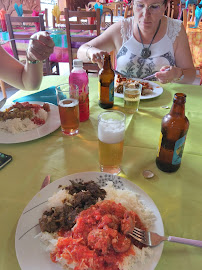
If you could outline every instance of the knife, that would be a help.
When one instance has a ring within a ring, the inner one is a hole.
[[[40,190],[47,186],[49,183],[50,185],[50,175],[47,175],[44,180],[41,186]]]
[[[5,98],[1,100],[0,103],[0,109],[3,107],[6,102],[7,98]]]
[[[156,71],[154,74],[147,76],[141,79],[143,80],[152,79],[150,78],[155,78],[155,75]],[[169,68],[168,68],[163,71],[169,71],[171,69]]]
[[[147,76],[141,79],[143,80],[147,80],[153,78],[155,78],[155,74],[154,74]]]

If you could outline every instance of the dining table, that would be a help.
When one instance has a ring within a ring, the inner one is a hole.
[[[157,83],[164,91],[157,97],[140,100],[139,111],[132,114],[125,112],[123,98],[115,96],[113,110],[120,110],[126,114],[126,123],[123,156],[120,176],[141,188],[155,203],[161,215],[164,226],[165,235],[202,240],[202,232],[201,228],[202,220],[202,171],[201,167],[202,161],[202,146],[201,142],[202,126],[202,118],[201,103],[202,95],[201,86],[172,83],[164,84]],[[42,183],[45,176],[50,175],[51,183],[67,175],[84,172],[99,172],[98,141],[98,115],[105,110],[98,106],[98,78],[89,76],[89,86],[90,116],[88,120],[79,124],[79,134],[75,136],[64,136],[59,127],[51,133],[37,139],[18,143],[9,143],[0,141],[0,151],[13,157],[12,161],[0,170],[0,229],[1,233],[0,258],[0,269],[7,270],[20,270],[15,249],[15,234],[18,221],[25,207],[40,189]],[[165,173],[158,169],[155,162],[161,129],[161,120],[169,111],[172,105],[174,94],[181,91],[186,94],[185,112],[190,124],[182,159],[182,163],[178,171],[173,173]],[[184,270],[200,270],[202,263],[202,248],[169,242],[164,242],[163,252],[155,270],[176,270],[180,268]],[[68,82],[68,76],[44,76],[40,89],[33,91],[20,90],[8,99],[6,105],[19,101],[42,101],[51,102],[47,94],[50,90],[50,98],[52,97],[55,103],[54,90],[56,85]],[[151,178],[145,178],[143,173],[146,169],[155,175]]]

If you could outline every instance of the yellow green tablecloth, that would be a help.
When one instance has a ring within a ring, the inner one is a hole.
[[[202,86],[195,86],[175,84],[168,84],[163,86],[165,91],[158,98],[141,101],[139,112],[133,115],[127,115],[127,125],[124,146],[124,153],[122,165],[123,172],[121,175],[138,185],[153,199],[161,214],[164,224],[165,234],[182,237],[202,240],[202,157],[202,146],[201,142],[202,126],[202,114],[201,110]],[[1,233],[0,258],[0,270],[19,270],[20,268],[17,261],[14,244],[17,222],[25,206],[39,190],[43,179],[47,174],[51,174],[51,182],[66,175],[86,171],[99,171],[97,131],[97,118],[102,109],[98,106],[97,89],[97,78],[90,78],[90,119],[80,124],[79,136],[72,137],[64,137],[59,129],[47,136],[37,140],[18,144],[0,144],[0,151],[13,156],[13,161],[0,171],[0,229]],[[169,111],[161,106],[171,106],[173,95],[177,92],[187,93],[186,114],[190,122],[190,126],[183,155],[181,168],[175,173],[170,174],[161,172],[155,165],[155,160],[161,125],[161,119]],[[162,256],[156,268],[158,270],[176,270],[180,268],[184,270],[198,270],[202,268],[202,249],[173,243],[165,242]],[[44,77],[41,89],[67,82],[68,78],[57,76]],[[150,180],[146,180],[141,173],[146,169],[153,171],[156,176]],[[115,107],[123,110],[123,100],[115,97]],[[32,92],[19,91],[12,99],[32,93]]]

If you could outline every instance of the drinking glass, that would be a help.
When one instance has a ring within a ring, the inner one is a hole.
[[[70,84],[66,83],[67,84],[63,84],[56,87],[57,101],[59,110],[61,125],[61,129],[64,135],[74,135],[78,134],[79,128],[79,91],[78,86],[74,84]]]
[[[142,90],[142,86],[141,84],[137,82],[132,82],[134,83],[128,83],[124,84],[123,88],[124,96],[124,108],[125,108],[127,113],[133,113],[137,111],[138,111],[140,99],[141,94]]]
[[[125,130],[125,114],[119,111],[112,110],[110,111],[106,111],[101,113],[98,117],[98,130],[99,152],[99,156],[100,170],[107,173],[118,174],[121,170],[120,166],[121,164],[123,153],[124,136]]]

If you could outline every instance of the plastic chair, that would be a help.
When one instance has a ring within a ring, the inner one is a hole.
[[[20,23],[21,26],[24,23],[39,23],[40,25],[40,29],[41,31],[45,31],[44,21],[43,16],[42,14],[39,14],[39,16],[29,17],[11,17],[10,14],[6,14],[6,21],[10,39],[17,38],[30,38],[33,33],[27,34],[18,34],[14,33],[13,26],[13,24]],[[47,60],[46,58],[43,69],[44,75],[59,75],[59,67],[58,63],[54,62],[50,62],[48,58]],[[19,60],[19,56],[24,56],[25,59],[26,54],[26,50],[18,50],[16,45],[16,41],[14,40],[11,41],[11,46],[13,51],[14,57],[18,60]],[[57,72],[53,73],[52,69],[55,67]]]
[[[97,36],[100,35],[100,10],[98,9],[95,11],[71,11],[66,8],[65,9],[65,15],[66,27],[67,39],[68,49],[69,61],[70,71],[72,70],[73,64],[73,59],[77,57],[76,55],[79,47],[83,44],[91,40]],[[98,72],[99,68],[97,64],[89,63],[83,63],[83,68],[88,71],[93,71],[91,70]],[[84,18],[95,18],[95,23],[90,25],[89,20],[87,20],[86,24],[82,24],[81,19],[83,19]],[[89,34],[89,32],[87,34],[81,35],[81,31],[93,31],[93,34]],[[76,24],[69,19],[73,17],[76,18],[77,23]],[[73,31],[80,31],[80,33],[76,34],[72,34]]]

